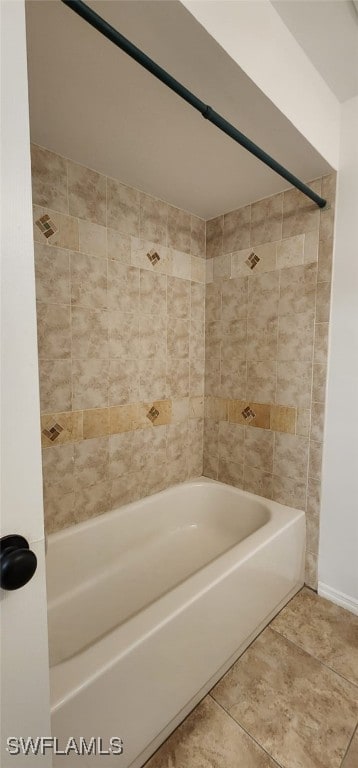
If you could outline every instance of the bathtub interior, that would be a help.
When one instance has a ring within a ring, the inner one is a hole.
[[[270,518],[270,511],[262,500],[248,494],[238,495],[236,489],[219,484],[198,481],[177,486],[136,503],[105,514],[100,517],[49,537],[47,561],[48,609],[50,664],[54,665],[74,656],[129,619],[266,524]]]

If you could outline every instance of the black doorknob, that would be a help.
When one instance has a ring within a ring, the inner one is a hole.
[[[23,586],[31,579],[35,572],[37,567],[37,559],[35,553],[30,550],[28,541],[22,536],[15,534],[5,536],[0,539],[0,585],[3,590],[14,590]]]

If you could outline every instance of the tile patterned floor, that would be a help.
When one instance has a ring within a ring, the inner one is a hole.
[[[358,617],[319,597],[305,587],[288,604],[252,644],[206,697],[176,730],[148,762],[145,768],[358,768]]]

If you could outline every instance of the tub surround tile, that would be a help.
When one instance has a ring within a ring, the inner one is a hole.
[[[108,314],[106,311],[83,308],[84,307],[73,307],[71,314],[72,342],[72,354],[74,359],[108,359]]]
[[[318,271],[317,276],[318,282],[330,282],[332,273],[333,249],[333,239],[327,240],[320,240],[319,244],[318,255]]]
[[[126,186],[115,179],[107,178],[107,227],[120,232],[125,235],[132,235],[139,238],[139,203],[140,195],[137,190]]]
[[[139,311],[140,283],[140,270],[124,264],[115,260],[108,260],[107,276],[108,284],[107,292],[108,308],[124,312],[133,313]]]
[[[334,207],[329,207],[320,210],[320,240],[332,240],[333,236],[334,220]]]
[[[329,327],[328,322],[318,323],[316,321],[315,325],[314,348],[314,364],[326,365],[328,357],[328,329]]]
[[[305,479],[298,479],[289,477],[285,475],[281,476],[273,475],[272,482],[272,498],[279,503],[292,507],[296,509],[304,510],[306,506],[306,483]]]
[[[251,209],[251,221],[250,244],[252,246],[258,245],[264,243],[280,240],[282,236],[282,222],[283,200],[283,194],[279,194],[264,199],[252,204]]]
[[[311,409],[298,408],[296,418],[296,434],[308,437],[310,432],[311,416]]]
[[[171,272],[174,277],[189,281],[191,278],[191,258],[190,254],[184,253],[171,248]]]
[[[250,233],[251,211],[251,206],[249,205],[245,207],[235,210],[224,215],[223,240],[223,253],[231,253],[235,251],[241,250],[250,246]]]
[[[74,508],[74,515],[75,523],[81,522],[104,513],[111,508],[110,483],[105,480],[81,489],[75,493]]]
[[[56,360],[65,359],[70,357],[71,343],[71,318],[70,307],[66,306],[58,306],[50,304],[37,303],[37,323],[38,351],[40,360]]]
[[[191,215],[191,239],[190,252],[192,255],[200,257],[205,259],[206,255],[206,221],[195,216]]]
[[[131,263],[131,237],[111,229],[109,227],[106,229],[107,235],[107,259],[118,261],[121,263],[129,266]]]
[[[283,405],[290,405],[294,404],[301,408],[309,408],[311,404],[312,366],[311,361],[286,360],[277,362],[277,377],[276,400]]]
[[[313,590],[317,592],[318,580],[318,561],[317,554],[313,553],[306,549],[305,568],[305,584]]]
[[[74,491],[61,494],[49,494],[45,489],[44,494],[44,515],[45,527],[47,534],[50,534],[68,527],[75,524],[76,522],[74,511],[75,505],[75,495]]]
[[[226,463],[232,461],[238,464],[242,464],[244,459],[245,430],[241,425],[235,424],[231,424],[227,422],[219,422],[218,437],[218,444],[219,458]],[[215,444],[211,446],[213,451],[215,447]]]
[[[39,206],[44,206],[63,213],[68,213],[67,174],[67,164],[64,158],[37,145],[31,143],[31,158],[32,188],[33,202]]]
[[[304,260],[305,235],[301,234],[288,238],[286,238],[278,242],[277,247],[277,267],[280,268],[291,267],[303,264]]]
[[[140,377],[142,369],[140,361],[133,359],[126,359],[125,364],[119,359],[110,359],[109,364],[108,401],[110,406],[136,402],[140,401]]]
[[[72,443],[83,439],[83,424],[82,411],[73,411],[69,412],[45,414],[41,415],[41,434],[43,447],[49,447],[55,444],[60,445],[67,443]]]
[[[216,480],[218,480],[219,462],[219,458],[216,456],[213,457],[206,453],[204,453],[203,462],[203,476]]]
[[[274,436],[273,432],[261,429],[253,429],[245,428],[245,434],[244,457],[244,462],[247,466],[263,470],[272,474],[273,466],[274,444]]]
[[[106,177],[92,170],[71,161],[67,161],[68,179],[69,213],[74,216],[94,222],[101,225],[106,225]]]
[[[33,229],[34,241],[44,244],[77,251],[79,250],[79,240],[78,219],[71,216],[54,211],[48,208],[33,205]],[[53,233],[49,236],[49,230],[44,232],[41,220],[44,216],[48,217],[50,226]]]
[[[168,276],[167,281],[167,305],[168,315],[177,318],[185,319],[189,317],[190,313],[190,281],[185,279],[181,279],[177,277]]]
[[[312,263],[317,262],[318,258],[319,236],[319,230],[311,230],[313,231],[306,232],[304,236],[304,263]]]
[[[263,361],[261,362],[249,361],[247,367],[247,391],[251,393],[253,399],[259,402],[274,402],[276,390],[277,372],[277,365],[276,361]],[[283,403],[282,397],[278,400]]]
[[[108,313],[108,331],[109,353],[110,358],[117,358],[122,360],[122,363],[128,359],[133,359],[138,358],[140,350],[141,316],[128,312],[112,311]]]
[[[156,273],[167,274],[172,274],[173,268],[173,250],[167,247],[152,241],[131,237],[131,262],[132,266],[136,267]]]
[[[57,411],[67,411],[71,409],[71,370],[72,372],[71,360],[67,359],[63,360],[39,360],[40,405],[42,413]]]
[[[270,413],[270,429],[275,431],[295,434],[296,430],[296,426],[297,412],[296,408],[293,408],[281,406],[271,406]]]
[[[187,253],[191,253],[191,215],[185,211],[176,208],[172,206],[168,206],[167,233],[168,231],[168,246]]]
[[[35,259],[36,295],[37,301],[48,304],[70,304],[70,270],[69,251],[54,247],[50,249],[45,244],[35,243],[34,251]]]
[[[339,768],[355,725],[357,714],[357,688],[322,665],[314,658],[268,627],[253,643],[213,690],[212,696],[282,767],[291,768]]]
[[[283,238],[318,230],[320,225],[320,210],[314,202],[295,189],[291,189],[284,193],[283,210],[283,223],[282,234]],[[321,180],[319,179],[309,184],[310,188],[318,194],[321,195]]]
[[[107,436],[88,439],[77,443],[74,445],[74,475],[75,489],[77,490],[89,487],[108,479],[109,455],[109,438]]]
[[[316,320],[318,323],[323,322],[328,322],[330,313],[330,299],[331,287],[330,282],[319,282],[317,285],[317,291],[316,314]]]
[[[109,434],[109,408],[84,410],[83,415],[83,438],[87,439],[104,436]]]
[[[219,458],[218,471],[218,480],[226,484],[239,488],[243,488],[243,465],[237,463],[233,461],[227,461]]]
[[[223,251],[224,216],[219,216],[206,222],[206,259],[220,256]]]
[[[288,434],[277,433],[275,438],[274,461],[274,474],[280,477],[287,477],[299,481],[306,480],[307,473],[309,446],[309,442],[307,438],[301,436]]]
[[[72,406],[74,410],[88,409],[106,407],[108,403],[109,365],[108,360],[92,359],[74,359],[72,362]]]
[[[168,212],[169,206],[165,202],[151,197],[145,194],[140,194],[140,237],[163,245],[167,245]]]
[[[243,485],[244,490],[257,495],[262,496],[268,499],[272,499],[272,490],[273,478],[272,474],[264,471],[264,470],[245,465],[244,464]]]
[[[45,150],[35,148],[37,167],[34,172],[34,221],[48,215],[54,232],[49,237],[34,223],[39,334],[41,407],[48,435],[41,435],[46,449],[138,430],[149,437],[160,424],[189,424],[188,403],[191,396],[192,436],[181,463],[178,454],[179,438],[168,444],[171,469],[152,480],[147,465],[143,468],[142,495],[169,484],[172,478],[192,476],[202,468],[203,413],[206,427],[204,472],[215,478],[219,475],[255,492],[302,509],[307,504],[308,533],[307,580],[315,585],[319,505],[309,485],[320,481],[332,252],[333,209],[321,213],[295,191],[279,194],[207,222]],[[255,444],[260,433],[276,442],[273,467],[266,464]],[[295,471],[279,440],[287,437],[298,441],[299,471]],[[169,416],[162,413],[151,422],[147,414],[158,400],[170,403],[173,397],[177,404]],[[334,174],[321,181],[328,199],[334,199]],[[309,436],[308,492],[300,473],[304,471]],[[67,498],[69,520],[74,521],[75,500]],[[247,432],[247,463],[243,444],[238,438]],[[208,424],[216,424],[216,438],[210,436]],[[318,192],[322,187],[319,179],[312,185]]]
[[[318,596],[305,587],[278,615],[273,621],[271,625],[273,629],[352,683],[358,685],[358,619],[355,615],[323,598]]]
[[[107,254],[107,232],[106,227],[102,226],[86,220],[79,220],[78,224],[79,226],[79,251],[83,253],[101,258],[106,258]]]
[[[266,429],[270,429],[270,405],[233,399],[228,401],[228,420],[243,425],[250,424],[250,426],[259,427]]]
[[[78,253],[73,253],[70,257],[71,285],[71,302],[73,306],[83,306],[98,309],[107,307],[107,263],[105,259]]]
[[[74,489],[74,444],[66,444],[64,445],[54,445],[51,450],[42,449],[43,486],[45,490],[53,489],[53,495],[62,495]]]

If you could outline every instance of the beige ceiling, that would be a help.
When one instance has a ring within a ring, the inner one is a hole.
[[[173,93],[103,37],[58,0],[29,0],[26,4],[31,137],[34,142],[205,218],[209,218],[287,188],[287,183],[210,124]],[[201,98],[222,114],[279,161],[304,180],[329,172],[330,167],[284,116],[264,95],[179,2],[172,0],[133,0],[128,2],[103,0],[88,3],[108,21]]]

